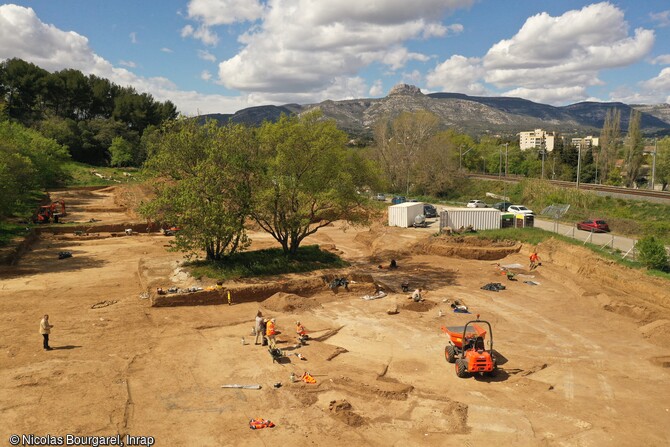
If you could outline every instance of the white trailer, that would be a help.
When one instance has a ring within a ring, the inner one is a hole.
[[[440,213],[440,230],[446,227],[450,227],[454,230],[458,230],[462,227],[466,228],[470,226],[475,230],[501,229],[502,214],[499,210],[491,208],[445,208]]]
[[[406,228],[411,227],[414,223],[416,217],[423,214],[423,203],[419,202],[406,202],[399,204],[390,206],[388,209],[388,222],[389,226],[394,226]]]

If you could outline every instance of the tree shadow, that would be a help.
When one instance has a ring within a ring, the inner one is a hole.
[[[440,268],[430,264],[422,262],[412,262],[401,266],[404,268],[393,271],[394,281],[389,285],[389,281],[384,281],[387,285],[395,287],[390,291],[396,292],[402,289],[402,283],[409,283],[408,293],[417,288],[421,288],[428,291],[448,286],[455,285],[458,274],[456,271]],[[388,280],[390,275],[387,275],[383,280]]]
[[[86,251],[72,248],[82,245],[78,242],[53,240],[46,243],[44,242],[27,256],[24,255],[19,261],[17,267],[24,268],[34,269],[40,272],[46,270],[57,273],[66,271],[81,270],[103,267],[108,262],[88,255]],[[59,259],[59,253],[65,251],[70,252],[72,256],[63,259]]]

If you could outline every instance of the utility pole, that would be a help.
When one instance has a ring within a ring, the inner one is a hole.
[[[505,177],[509,176],[508,175],[508,144],[510,143],[505,143],[506,150],[505,153]]]
[[[581,142],[578,146],[578,160],[577,169],[576,184],[576,188],[579,189],[580,183],[580,177],[581,157]]]
[[[543,140],[541,144],[541,153],[542,157],[541,168],[541,179],[544,179],[544,167],[546,148],[546,142]]]
[[[655,141],[652,163],[652,172],[651,189],[654,190],[655,184],[655,166],[657,150],[657,139],[656,137],[654,143]]]
[[[499,180],[501,179],[502,167],[502,150],[500,147],[499,152],[500,155],[499,160]]]

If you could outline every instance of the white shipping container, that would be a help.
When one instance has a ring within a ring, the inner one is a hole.
[[[501,229],[501,217],[502,213],[499,210],[490,208],[451,208],[449,209],[443,209],[440,214],[440,230],[446,227],[450,227],[455,230],[465,227],[471,226],[476,230]]]
[[[390,206],[388,210],[389,226],[394,226],[407,228],[413,225],[415,217],[423,214],[423,203],[419,202],[406,202],[399,204]]]

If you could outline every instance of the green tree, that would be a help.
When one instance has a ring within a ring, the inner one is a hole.
[[[37,184],[35,174],[35,170],[30,159],[20,153],[16,150],[0,142],[0,217],[6,217],[12,215],[14,211],[18,209],[29,196],[29,192],[36,188]]]
[[[155,182],[156,198],[141,208],[142,214],[152,220],[177,225],[181,228],[175,239],[174,248],[186,252],[205,251],[208,260],[219,260],[246,247],[248,242],[244,226],[245,220],[249,213],[251,176],[253,175],[250,156],[257,148],[254,130],[241,125],[230,124],[220,128],[212,121],[201,127],[195,120],[179,120],[165,125],[158,136],[152,140],[150,150],[152,155],[145,165],[159,174],[159,179]]]
[[[128,166],[132,165],[135,158],[134,149],[131,144],[121,137],[115,137],[112,141],[112,143],[109,148],[110,158],[110,165],[118,167]]]
[[[609,109],[606,114],[603,127],[599,141],[600,147],[598,162],[599,177],[605,180],[618,182],[618,178],[610,173],[614,169],[619,150],[620,140],[620,109]]]
[[[667,189],[668,184],[670,184],[670,137],[665,137],[657,142],[657,147],[655,181],[661,182],[663,191]]]
[[[644,263],[647,268],[664,271],[668,271],[668,258],[666,250],[662,242],[658,240],[653,236],[648,236],[639,240],[636,244],[636,248],[639,253],[640,260]]]
[[[252,216],[257,223],[280,243],[286,255],[293,256],[297,253],[300,243],[308,236],[336,220],[346,220],[350,222],[360,222],[366,218],[363,206],[364,197],[356,192],[361,186],[355,182],[365,177],[366,164],[353,165],[361,158],[349,157],[346,149],[347,135],[338,129],[334,121],[322,119],[320,112],[316,111],[297,117],[282,116],[276,123],[265,122],[259,130],[260,148],[255,154],[253,162],[257,173],[249,187],[252,192]],[[359,171],[355,177],[351,173]]]
[[[404,112],[391,121],[387,118],[379,121],[375,126],[375,152],[376,158],[393,191],[404,191],[409,194],[417,170],[421,168],[418,155],[429,146],[429,141],[434,137],[438,129],[439,119],[432,113],[425,111],[417,112]]]
[[[624,156],[625,164],[624,172],[625,178],[625,184],[628,188],[634,185],[639,173],[643,160],[644,143],[642,137],[640,126],[641,118],[641,113],[632,108],[629,124],[628,134],[624,144],[625,158]]]

